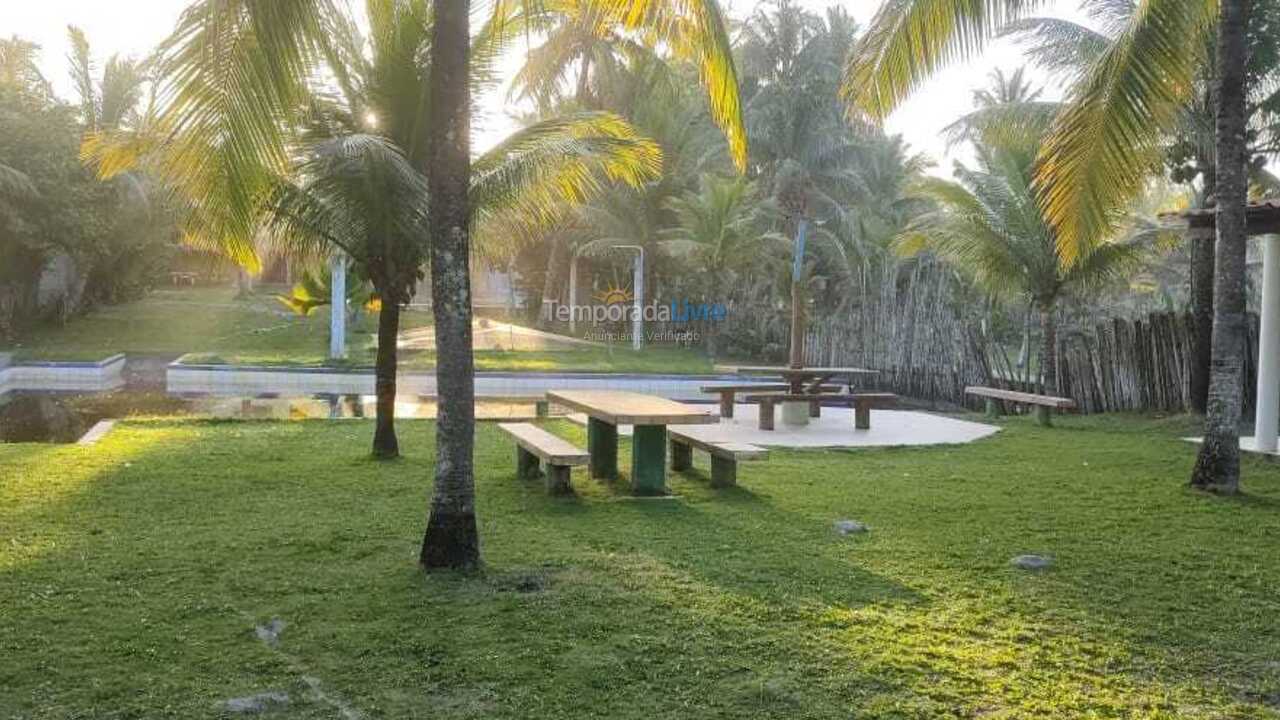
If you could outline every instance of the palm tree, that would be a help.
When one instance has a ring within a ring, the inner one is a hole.
[[[420,559],[424,568],[471,568],[479,562],[472,469],[473,399],[467,228],[469,156],[468,22],[469,0],[436,0],[437,18],[431,48],[435,70],[431,78],[431,111],[436,132],[432,139],[430,169],[433,291],[441,360],[438,378],[442,384],[441,419],[437,431],[437,462],[436,483]],[[731,154],[740,168],[745,167],[747,145],[741,122],[734,66],[724,22],[716,0],[600,0],[583,4],[598,7],[599,25],[651,29],[650,39],[665,40],[676,53],[694,60],[708,89],[712,115],[727,133]]]
[[[376,377],[377,417],[373,443],[374,458],[398,458],[399,448],[394,428],[399,320],[402,307],[409,302],[427,256],[426,179],[413,165],[425,163],[420,115],[429,66],[416,60],[416,52],[426,39],[430,21],[425,4],[370,3],[370,31],[367,39],[353,23],[344,23],[334,37],[327,67],[339,78],[340,94],[313,94],[302,117],[294,121],[302,156],[268,186],[258,209],[275,249],[307,259],[326,258],[335,252],[355,262],[360,275],[370,280],[380,300]],[[638,182],[657,171],[658,151],[613,115],[585,113],[537,124],[520,132],[478,161],[482,172],[474,178],[482,198],[477,208],[488,211],[514,204],[533,210],[555,200],[577,200],[601,189],[601,179]],[[114,133],[106,127],[86,147],[86,154],[104,168],[120,169],[137,144],[138,133]],[[86,103],[91,113],[98,103]]]
[[[662,246],[667,252],[692,262],[691,269],[703,280],[704,296],[710,303],[725,303],[724,289],[735,285],[741,272],[756,258],[764,242],[786,242],[779,234],[762,232],[770,209],[759,202],[755,184],[742,177],[726,177],[703,175],[698,191],[690,191],[669,201],[668,205],[676,217],[676,225],[664,230]],[[705,345],[708,355],[715,357],[715,332],[707,335]]]
[[[978,285],[998,297],[1031,302],[1039,314],[1042,333],[1040,364],[1044,393],[1057,394],[1056,351],[1056,306],[1065,293],[1084,291],[1119,279],[1135,265],[1144,235],[1137,235],[1126,241],[1099,243],[1070,265],[1062,264],[1057,233],[1037,199],[1033,183],[1037,149],[1046,129],[1014,134],[1005,127],[985,125],[990,117],[982,110],[961,120],[962,133],[973,141],[978,167],[974,170],[957,163],[954,182],[932,177],[917,181],[918,195],[935,203],[936,209],[914,218],[894,242],[900,251],[909,255],[928,248],[965,270]],[[986,110],[1020,102],[988,104]]]
[[[343,90],[355,85],[344,69],[355,59],[342,39],[353,25],[334,0],[198,0],[183,13],[176,29],[161,49],[160,109],[151,135],[134,138],[133,155],[152,154],[155,167],[186,203],[187,237],[218,247],[250,267],[257,264],[253,243],[263,203],[278,178],[287,174],[296,112],[310,102],[317,69],[327,67]],[[437,2],[429,9],[426,0],[368,0],[368,17],[407,13],[434,21],[416,23],[438,41],[395,45],[412,53],[405,58],[411,66],[424,48],[432,58],[429,82],[396,87],[391,97],[419,98],[423,103],[409,117],[417,131],[404,154],[428,179],[433,291],[436,303],[442,431],[437,436],[437,492],[456,499],[432,504],[444,513],[429,526],[422,556],[424,567],[470,565],[478,559],[474,525],[471,479],[472,385],[467,239],[471,215],[466,196],[470,185],[468,100],[473,68],[492,68],[492,61],[520,26],[518,8],[529,18],[544,2],[501,0],[492,4],[494,14],[471,48],[466,2]],[[601,30],[612,27],[633,33],[697,66],[709,99],[712,116],[725,131],[733,159],[744,168],[747,148],[738,101],[736,73],[720,7],[715,0],[588,0],[581,8],[593,13]],[[128,163],[104,153],[101,173]]]
[[[1062,263],[1070,266],[1115,230],[1125,208],[1161,161],[1160,140],[1177,122],[1179,110],[1193,89],[1208,34],[1217,30],[1215,140],[1218,209],[1212,370],[1206,434],[1191,484],[1228,493],[1238,490],[1238,438],[1244,321],[1245,167],[1246,40],[1250,11],[1249,0],[1142,0],[1108,45],[1079,77],[1044,146],[1037,171],[1037,194],[1057,235]],[[1018,0],[886,0],[847,62],[841,92],[853,114],[879,122],[931,74],[948,63],[977,54],[1004,25],[1025,17],[1043,3]]]
[[[79,96],[82,118],[87,134],[118,129],[134,116],[142,97],[142,90],[147,78],[148,64],[113,54],[107,61],[100,76],[96,76],[88,40],[82,30],[73,25],[67,28],[72,51],[69,57],[72,63],[71,75]]]
[[[802,227],[827,240],[833,239],[826,225],[842,222],[848,207],[844,201],[858,188],[857,154],[864,143],[844,119],[841,107],[834,99],[840,80],[840,66],[857,27],[847,12],[838,7],[830,8],[825,18],[802,10],[789,0],[777,0],[758,10],[745,25],[741,47],[745,84],[751,91],[747,106],[748,125],[753,141],[752,161],[765,188],[781,210],[785,235],[799,239]],[[791,282],[790,365],[801,365],[806,321],[804,283]],[[815,216],[825,219],[823,225],[809,223]]]
[[[1085,6],[1101,31],[1067,20],[1043,17],[1027,18],[1007,25],[1002,32],[1017,39],[1041,68],[1070,77],[1080,76],[1108,47],[1118,41],[1116,35],[1131,19],[1137,6],[1129,0]],[[1246,69],[1252,91],[1247,107],[1249,129],[1247,154],[1251,183],[1274,192],[1280,182],[1265,169],[1264,160],[1280,154],[1280,39],[1268,23],[1253,23],[1248,33],[1249,60]],[[1212,207],[1216,200],[1214,149],[1214,62],[1209,61],[1197,73],[1195,87],[1185,100],[1176,125],[1165,144],[1165,161],[1175,182],[1191,185],[1193,207]],[[1211,237],[1194,236],[1190,240],[1190,295],[1196,335],[1190,367],[1190,406],[1202,414],[1206,408],[1210,371],[1213,316],[1214,243]],[[1272,17],[1280,10],[1277,0],[1255,0],[1254,12],[1260,17]],[[1210,38],[1205,37],[1206,56],[1212,60],[1214,50]]]

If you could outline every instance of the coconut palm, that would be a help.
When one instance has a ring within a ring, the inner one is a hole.
[[[1275,192],[1280,184],[1263,163],[1280,155],[1280,46],[1280,38],[1271,23],[1260,20],[1280,14],[1280,4],[1274,0],[1255,0],[1253,13],[1258,20],[1248,30],[1249,59],[1246,67],[1251,91],[1247,107],[1249,131],[1247,157],[1251,183],[1265,192]],[[1058,18],[1030,17],[1007,25],[1002,33],[1016,39],[1041,68],[1070,78],[1079,76],[1115,41],[1138,7],[1130,0],[1084,6],[1100,30]],[[1191,200],[1193,207],[1210,207],[1215,201],[1213,62],[1206,62],[1197,73],[1195,87],[1186,99],[1176,124],[1165,143],[1165,161],[1175,182],[1190,184],[1194,190]],[[1192,311],[1197,329],[1190,371],[1190,404],[1194,410],[1205,412],[1210,374],[1210,353],[1213,312],[1214,246],[1212,238],[1191,238],[1190,269]],[[1205,38],[1205,55],[1212,58],[1211,38]]]
[[[1197,69],[1202,65],[1208,37],[1216,31],[1215,144],[1218,207],[1212,372],[1206,434],[1191,481],[1198,487],[1234,494],[1239,486],[1238,428],[1243,367],[1246,168],[1247,35],[1250,19],[1250,0],[1142,0],[1111,42],[1079,77],[1044,146],[1037,171],[1038,196],[1057,235],[1062,261],[1070,266],[1115,230],[1126,205],[1135,198],[1161,160],[1161,139],[1177,122],[1181,108],[1194,88]],[[931,74],[948,63],[977,54],[1007,23],[1026,17],[1045,3],[1040,0],[886,0],[847,62],[841,91],[853,114],[880,122]]]
[[[662,247],[669,253],[692,263],[691,269],[701,277],[706,300],[713,303],[725,303],[724,289],[734,286],[743,271],[757,258],[762,245],[769,243],[785,244],[785,238],[775,233],[763,232],[769,221],[770,208],[760,203],[755,184],[742,177],[726,177],[703,175],[698,191],[690,191],[669,201],[668,206],[675,216],[675,225],[664,230]],[[705,346],[708,354],[714,357],[716,350],[714,331],[707,336]]]
[[[931,177],[917,181],[917,196],[932,201],[937,208],[913,219],[895,241],[896,248],[908,255],[928,248],[962,268],[978,285],[998,297],[1015,300],[1021,305],[1029,301],[1039,314],[1041,325],[1040,365],[1044,393],[1056,394],[1056,307],[1064,294],[1085,291],[1121,279],[1135,264],[1147,235],[1136,235],[1125,241],[1100,243],[1088,249],[1077,261],[1067,265],[1061,261],[1058,236],[1037,198],[1033,183],[1037,149],[1044,130],[1015,136],[1006,130],[997,132],[982,127],[982,113],[964,119],[977,156],[977,167],[973,169],[957,164],[954,181]]]
[[[198,0],[183,13],[174,32],[161,49],[160,112],[151,138],[136,138],[135,155],[148,149],[160,159],[154,164],[187,202],[188,235],[221,248],[247,265],[257,265],[253,244],[263,201],[290,166],[288,151],[297,110],[310,102],[314,77],[325,67],[345,92],[358,82],[345,71],[357,59],[343,39],[354,25],[334,0]],[[469,111],[473,73],[492,73],[493,59],[526,18],[546,3],[499,0],[492,4],[492,16],[471,45],[468,1],[368,0],[371,27],[377,16],[411,15],[423,21],[414,23],[417,42],[391,43],[407,66],[426,56],[432,69],[428,82],[414,73],[400,73],[391,99],[422,102],[407,118],[413,139],[403,154],[428,180],[431,265],[441,401],[437,440],[437,482],[421,560],[424,567],[469,566],[479,561],[473,514],[471,463],[473,398],[468,275],[470,204]],[[697,65],[708,94],[712,115],[725,131],[734,160],[745,167],[746,141],[741,122],[735,69],[721,12],[716,0],[589,0],[582,7],[595,13],[598,28],[618,27]]]
[[[22,88],[37,94],[46,99],[54,98],[52,87],[40,71],[37,62],[40,46],[15,35],[8,38],[0,38],[0,85]]]
[[[131,119],[141,102],[143,87],[147,79],[147,64],[133,59],[112,55],[105,64],[100,75],[96,75],[88,40],[82,30],[75,26],[68,26],[68,34],[72,49],[69,59],[71,63],[71,76],[80,99],[81,115],[87,134],[117,129]]]

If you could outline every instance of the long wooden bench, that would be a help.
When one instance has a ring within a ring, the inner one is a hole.
[[[711,459],[711,486],[721,488],[736,485],[737,462],[741,461],[767,458],[768,450],[748,443],[710,441],[669,428],[668,433],[671,450],[671,467],[673,471],[684,471],[692,468],[693,464],[692,452],[694,448],[707,452]]]
[[[533,479],[544,473],[548,493],[555,495],[571,493],[570,477],[571,467],[585,465],[589,458],[588,452],[563,439],[529,423],[499,423],[497,427],[517,441],[517,476],[521,479]],[[542,473],[539,466],[540,460],[546,463],[546,472]]]
[[[757,383],[753,384],[719,385],[701,386],[700,392],[720,395],[720,417],[725,418],[733,418],[735,398],[738,393],[745,393],[786,392],[792,388],[786,384],[770,384]],[[820,393],[837,393],[843,390],[842,386],[829,384],[820,386],[815,390]],[[820,404],[811,401],[809,414],[813,417],[818,417],[820,413]]]
[[[855,429],[870,429],[870,409],[875,408],[893,407],[897,401],[897,396],[891,393],[854,393],[843,395],[824,395],[816,401],[812,395],[781,393],[747,396],[746,400],[760,403],[759,420],[759,429],[764,430],[773,430],[775,426],[774,418],[775,414],[774,409],[778,403],[799,401],[843,404],[853,406],[855,413]]]
[[[965,388],[965,393],[986,399],[986,412],[989,417],[995,417],[999,415],[997,400],[1002,400],[1022,404],[1036,406],[1037,421],[1045,427],[1051,426],[1051,410],[1056,409],[1070,409],[1076,407],[1076,403],[1071,398],[1043,395],[983,386],[970,386]]]

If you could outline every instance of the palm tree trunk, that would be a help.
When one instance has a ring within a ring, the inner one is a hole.
[[[435,483],[419,561],[425,569],[445,568],[468,569],[476,567],[480,561],[478,532],[475,515],[473,464],[474,424],[474,382],[469,275],[469,213],[470,153],[469,22],[470,0],[435,0],[431,44],[429,148],[426,172],[428,178],[433,306],[437,347],[437,390],[439,398],[436,437]]]
[[[1043,394],[1057,395],[1057,375],[1056,352],[1057,348],[1056,317],[1053,302],[1041,303],[1039,308],[1042,334],[1042,341],[1040,353],[1040,367],[1043,379]]]
[[[384,293],[378,323],[378,344],[375,370],[376,422],[372,453],[376,459],[391,459],[399,456],[398,441],[394,427],[398,364],[397,347],[401,308],[398,303],[392,301]]]
[[[558,288],[559,270],[563,263],[563,252],[564,240],[558,236],[553,234],[549,239],[550,244],[547,264],[541,298],[543,307],[546,307],[546,301],[554,296],[558,301]],[[551,318],[549,314],[539,311],[537,319],[537,326],[541,329],[549,329]],[[574,301],[570,298],[570,305]]]
[[[1218,69],[1215,134],[1217,165],[1217,239],[1215,253],[1214,314],[1211,369],[1205,435],[1190,481],[1194,487],[1233,495],[1239,489],[1239,453],[1238,426],[1242,407],[1243,361],[1246,348],[1245,283],[1247,235],[1246,220],[1247,183],[1246,160],[1246,38],[1250,9],[1250,0],[1220,0],[1217,45]]]
[[[1213,232],[1193,228],[1190,232],[1191,254],[1190,283],[1191,289],[1192,314],[1194,325],[1193,348],[1190,371],[1190,406],[1194,412],[1203,414],[1206,410],[1210,375],[1213,317],[1213,305],[1215,262],[1214,256],[1215,250]],[[1207,158],[1197,159],[1197,165],[1204,170],[1204,203],[1214,202],[1216,195],[1216,169]]]

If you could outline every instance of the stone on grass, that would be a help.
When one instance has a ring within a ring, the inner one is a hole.
[[[870,529],[868,525],[855,520],[843,519],[835,521],[834,525],[834,529],[837,534],[844,535],[865,533]]]
[[[1010,564],[1018,568],[1026,570],[1045,570],[1052,566],[1053,562],[1052,557],[1030,554],[1019,555],[1011,559]]]
[[[268,691],[249,696],[228,699],[223,704],[223,708],[226,712],[239,714],[260,713],[277,706],[285,706],[289,704],[290,698],[286,692],[280,691]]]
[[[286,626],[286,622],[278,618],[272,618],[271,621],[264,625],[259,625],[255,627],[255,633],[257,638],[271,647],[276,647],[279,642],[279,638],[280,634]]]

